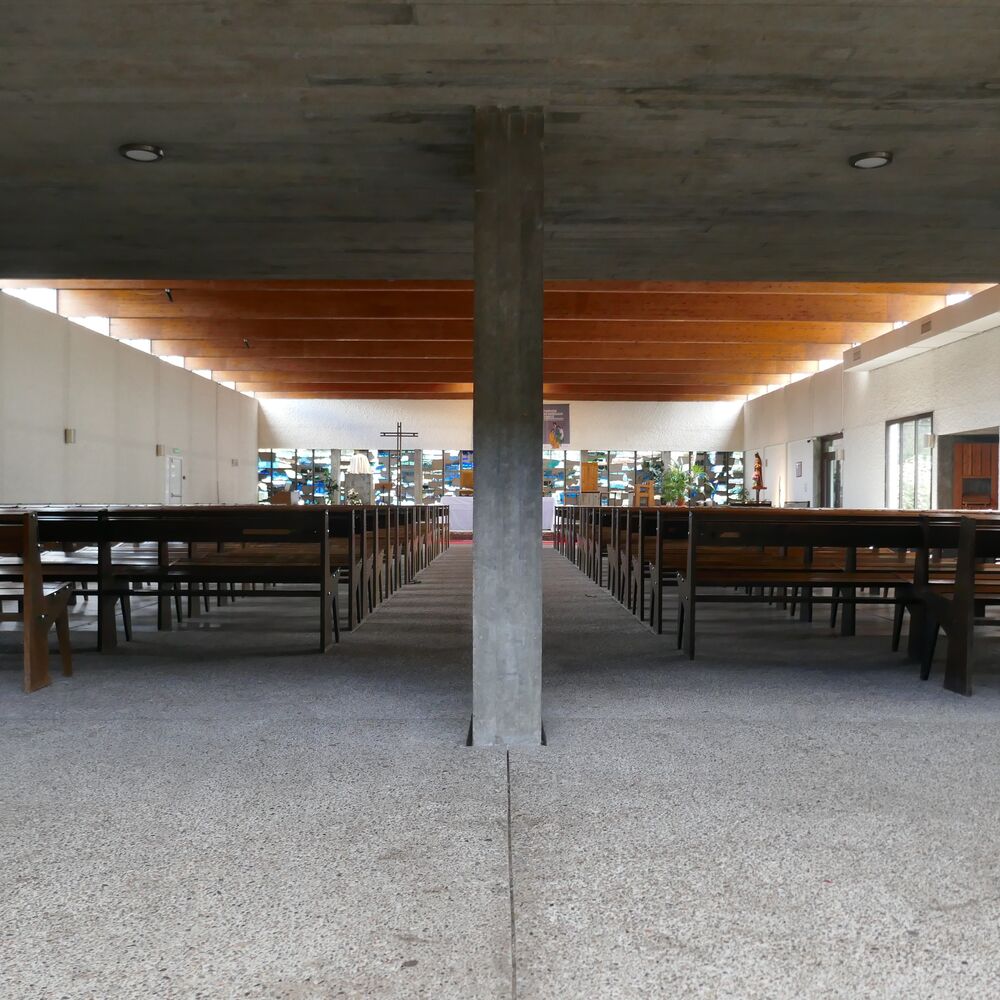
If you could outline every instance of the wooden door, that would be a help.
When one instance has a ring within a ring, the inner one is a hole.
[[[957,509],[996,509],[998,504],[998,443],[965,442],[955,444],[953,466],[953,507]]]

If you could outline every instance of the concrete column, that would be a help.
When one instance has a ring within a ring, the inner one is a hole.
[[[475,485],[473,630],[473,737],[476,745],[539,744],[541,736],[541,655],[542,649],[541,500],[543,260],[543,117],[540,110],[480,108],[475,113],[475,276],[474,419]]]

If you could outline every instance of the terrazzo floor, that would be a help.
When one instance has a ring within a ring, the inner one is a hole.
[[[981,641],[975,697],[966,700],[942,691],[940,665],[928,684],[889,646],[886,616],[863,608],[856,639],[840,639],[819,621],[805,626],[776,609],[715,606],[700,618],[699,659],[690,664],[551,549],[545,552],[544,714],[549,747],[509,752],[465,748],[470,706],[471,546],[455,546],[325,657],[312,652],[315,614],[305,602],[281,601],[281,624],[263,623],[250,597],[167,633],[157,633],[150,608],[136,607],[136,641],[105,657],[93,651],[91,608],[75,615],[76,675],[32,696],[22,696],[14,635],[0,636],[0,998],[237,998],[430,997],[993,998],[1000,992],[1000,637]]]

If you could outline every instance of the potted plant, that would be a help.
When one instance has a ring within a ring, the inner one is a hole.
[[[661,491],[661,498],[664,505],[675,504],[681,506],[685,504],[690,484],[688,473],[680,463],[675,463],[663,471]]]

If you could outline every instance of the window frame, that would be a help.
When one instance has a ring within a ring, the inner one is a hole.
[[[886,509],[911,510],[932,509],[934,504],[933,493],[935,467],[934,444],[930,445],[927,451],[927,469],[928,481],[926,489],[928,503],[926,508],[920,505],[918,501],[922,486],[920,473],[921,461],[921,450],[918,437],[920,423],[926,420],[929,424],[929,436],[934,437],[934,413],[930,411],[886,421],[884,441],[884,501]],[[891,436],[894,428],[900,428],[900,442],[899,455],[903,453],[903,436],[902,427],[907,424],[913,424],[913,507],[902,507],[904,492],[904,471],[906,462],[897,457],[895,472],[895,485],[898,503],[890,505],[890,490],[893,479],[893,470],[889,461]]]
[[[841,478],[839,504],[830,504],[828,509],[843,509],[843,460],[837,458],[838,443],[842,444],[844,437],[843,431],[835,434],[822,435],[819,440],[820,476],[820,506],[827,507],[827,498],[832,492],[833,476],[833,466],[839,464],[841,468],[840,472]]]

